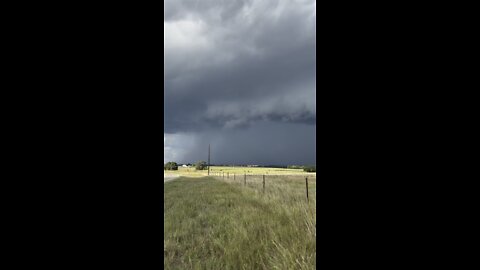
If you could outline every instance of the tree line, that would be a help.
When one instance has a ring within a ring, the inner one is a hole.
[[[168,163],[164,164],[164,170],[178,170],[178,164],[175,162],[166,162]],[[197,161],[199,162],[195,163],[195,169],[198,170],[206,170],[208,166],[206,161]]]
[[[316,172],[316,166],[314,165],[308,165],[304,166],[296,165],[291,165],[287,166],[287,168],[292,169],[302,169],[306,172]]]
[[[279,168],[298,169],[302,169],[306,172],[316,172],[316,166],[314,165],[308,165],[304,166],[298,165],[292,165],[284,166],[272,165],[270,166],[256,166],[258,167]],[[208,166],[207,162],[203,161],[199,161],[194,164],[196,170],[205,170],[209,167]],[[178,164],[175,162],[167,162],[164,166],[164,170],[178,170]],[[237,167],[247,167],[247,165],[237,165]],[[223,166],[221,165],[215,165],[218,166]],[[229,165],[223,165],[226,166],[231,166]]]

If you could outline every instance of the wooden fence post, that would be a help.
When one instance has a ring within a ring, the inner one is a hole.
[[[265,193],[265,175],[263,175],[263,193]]]
[[[306,182],[306,191],[307,203],[309,201],[309,197],[308,186],[308,177],[305,178]]]

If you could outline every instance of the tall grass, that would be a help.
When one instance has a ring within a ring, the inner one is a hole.
[[[310,202],[306,203],[305,192],[305,182],[285,177],[270,178],[263,193],[262,179],[247,178],[247,186],[243,186],[243,178],[233,181],[233,177],[226,180],[212,177],[196,178],[182,178],[165,184],[164,203],[164,269],[315,269],[315,251],[316,221],[315,194],[311,191]],[[312,180],[310,185],[314,188],[316,181]]]

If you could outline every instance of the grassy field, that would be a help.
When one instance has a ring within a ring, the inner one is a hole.
[[[314,173],[307,173],[300,169],[271,168],[251,167],[238,167],[216,166],[211,166],[210,171],[211,176],[217,173],[234,174],[254,174],[277,175],[317,175]],[[200,177],[207,176],[207,170],[200,171],[196,171],[194,167],[190,168],[179,167],[177,171],[169,171],[169,173],[183,176],[194,177]]]
[[[184,177],[164,184],[164,269],[315,269],[316,243],[316,217],[315,200],[316,178],[309,178],[310,201],[306,202],[304,177],[286,176],[267,176],[265,194],[263,190],[263,179],[259,177],[247,177],[247,186],[243,179],[216,177],[190,178]]]

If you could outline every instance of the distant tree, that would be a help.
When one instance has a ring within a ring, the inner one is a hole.
[[[196,170],[203,170],[207,169],[207,163],[204,161],[198,161],[195,165]]]
[[[305,166],[304,169],[305,172],[316,172],[316,166]]]
[[[165,170],[178,170],[178,164],[175,162],[167,162],[164,167]]]

